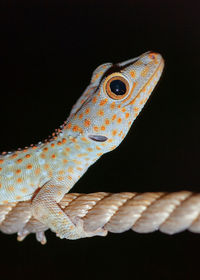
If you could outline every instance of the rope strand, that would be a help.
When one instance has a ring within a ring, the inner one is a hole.
[[[150,193],[136,193],[126,192],[114,194],[110,193],[100,192],[88,194],[84,194],[72,193],[66,194],[59,204],[60,206],[73,222],[78,217],[82,219],[84,223],[84,229],[87,231],[94,231],[100,228],[107,230],[114,233],[120,233],[131,229],[136,232],[141,233],[146,233],[158,230],[164,233],[170,234],[174,234],[187,229],[196,233],[200,233],[200,194],[187,191],[182,191],[171,193],[164,192]],[[0,205],[0,230],[5,233],[14,233],[18,232],[18,240],[22,240],[30,233],[36,233],[37,240],[44,244],[46,240],[43,232],[49,229],[34,218],[31,213],[30,201],[25,202],[11,203],[4,205]]]

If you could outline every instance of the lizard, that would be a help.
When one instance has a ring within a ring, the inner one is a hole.
[[[144,106],[161,76],[164,66],[164,60],[160,54],[155,52],[147,52],[137,57],[120,63],[105,63],[96,68],[92,75],[90,83],[73,107],[67,119],[64,123],[49,139],[21,150],[19,149],[13,152],[3,153],[0,156],[0,207],[15,204],[24,201],[30,201],[30,207],[33,217],[40,222],[47,228],[49,228],[61,238],[74,239],[98,235],[107,235],[107,230],[100,228],[92,232],[88,232],[84,230],[82,221],[78,218],[72,222],[59,205],[59,203],[86,171],[93,164],[104,154],[115,149],[123,141],[134,121]],[[19,235],[23,238],[23,233],[18,232]],[[43,239],[42,234],[38,239]]]

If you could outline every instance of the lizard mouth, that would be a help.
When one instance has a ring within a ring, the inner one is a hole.
[[[98,135],[89,135],[88,137],[92,140],[98,142],[105,142],[108,138],[106,136]]]

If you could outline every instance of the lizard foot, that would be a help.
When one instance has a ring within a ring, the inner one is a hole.
[[[76,217],[74,220],[74,222],[75,226],[73,230],[70,230],[69,232],[62,234],[58,233],[55,235],[59,237],[62,239],[64,238],[72,240],[89,237],[98,236],[106,236],[108,232],[108,231],[102,228],[99,228],[94,231],[85,231],[84,228],[84,222],[80,217]]]

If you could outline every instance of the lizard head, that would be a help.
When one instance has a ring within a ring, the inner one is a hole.
[[[70,116],[67,122],[67,129],[69,129],[74,137],[83,136],[96,145],[101,143],[104,147],[104,153],[113,149],[119,145],[126,135],[130,128],[133,122],[136,118],[146,102],[158,81],[161,75],[164,65],[164,60],[160,54],[151,52],[148,52],[138,57],[118,64],[107,63],[100,65],[93,73],[91,80],[91,82],[72,109]]]

